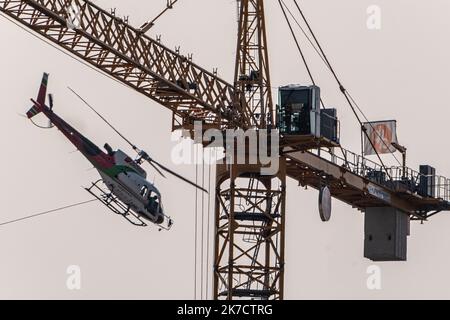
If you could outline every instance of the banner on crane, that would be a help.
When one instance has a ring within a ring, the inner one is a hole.
[[[396,126],[396,120],[391,120],[389,121],[385,121],[367,122],[363,124],[364,127],[368,135],[364,135],[364,155],[384,154],[389,153],[393,153],[397,150],[391,143],[398,143],[397,137]]]

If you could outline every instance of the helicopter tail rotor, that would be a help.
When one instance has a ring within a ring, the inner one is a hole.
[[[49,103],[49,107],[50,111],[53,111],[53,107],[54,103],[53,94],[49,93],[51,94],[48,94]],[[54,126],[50,119],[48,121],[48,128],[53,128]]]
[[[205,189],[186,178],[170,169],[153,159],[146,153],[144,152],[140,152],[142,153],[141,157],[149,163],[153,167],[164,177],[165,177],[158,168],[159,168],[166,172],[198,189],[206,193],[208,193],[209,192]]]
[[[42,112],[43,109],[45,105],[46,96],[48,80],[49,74],[45,73],[44,73],[42,78],[41,83],[39,90],[37,99],[36,101],[32,100],[33,104],[33,105],[28,111],[26,114],[29,119],[33,118],[33,117]]]
[[[49,105],[50,110],[53,110],[53,100],[54,102],[53,98],[53,94],[50,93],[49,95],[48,93]]]

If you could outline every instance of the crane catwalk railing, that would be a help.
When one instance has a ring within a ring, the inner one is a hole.
[[[181,123],[192,122],[198,120],[220,127],[231,126],[233,122],[245,127],[245,122],[241,117],[240,107],[236,100],[233,86],[195,64],[184,56],[167,48],[157,41],[150,38],[129,25],[121,19],[86,0],[0,0],[0,11],[62,47],[82,60],[87,62],[173,111]]]
[[[424,175],[408,167],[396,166],[389,167],[385,169],[379,164],[368,159],[360,155],[342,148],[342,156],[337,155],[326,149],[320,149],[319,157],[326,159],[334,164],[345,168],[356,175],[361,176],[395,191],[406,191],[420,195],[422,191],[421,188],[425,184],[429,194],[428,197],[439,199],[450,202],[450,179],[439,175]]]

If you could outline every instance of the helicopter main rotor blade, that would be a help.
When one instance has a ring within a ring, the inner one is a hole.
[[[74,94],[87,106],[95,113],[112,129],[126,142],[136,151],[139,151],[139,149],[128,139],[120,132],[105,118],[92,106],[83,98],[76,92],[70,87],[67,88]]]
[[[159,173],[162,177],[167,178],[163,173],[153,162],[146,159],[147,162]]]
[[[166,167],[154,160],[144,151],[139,149],[129,140],[122,134],[105,118],[92,106],[83,98],[75,91],[70,87],[67,88],[74,94],[87,106],[96,114],[125,141],[136,151],[142,156],[142,159],[146,160],[161,176],[166,177],[159,168],[169,173],[187,183],[203,191],[204,192],[208,193],[208,191],[191,181],[187,179]]]
[[[149,157],[146,158],[146,159],[149,163],[153,163],[155,164],[165,171],[176,177],[202,191],[206,193],[208,193],[209,192],[205,189],[186,178],[173,171],[161,164]]]

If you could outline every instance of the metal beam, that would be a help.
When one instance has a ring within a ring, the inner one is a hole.
[[[173,125],[174,129],[180,128],[185,124],[193,123],[195,119],[219,128],[238,125],[245,126],[240,119],[240,103],[237,103],[233,86],[195,64],[186,57],[165,47],[159,42],[143,34],[118,17],[85,0],[0,0],[0,11],[81,59],[173,111],[175,116]]]
[[[217,165],[216,176],[215,239],[214,276],[214,299],[220,299],[253,298],[257,297],[263,299],[284,299],[284,261],[285,231],[286,173],[283,159],[281,159],[280,170],[276,176],[260,176],[260,165],[229,165],[223,164]],[[246,213],[246,219],[242,220],[237,219],[242,213]],[[251,174],[252,178],[247,178]]]

